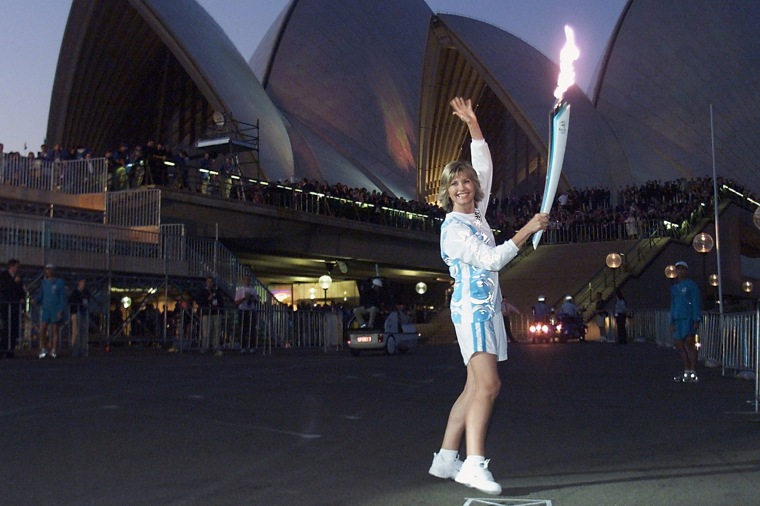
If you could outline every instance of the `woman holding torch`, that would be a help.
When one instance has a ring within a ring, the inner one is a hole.
[[[467,373],[467,379],[463,390],[451,408],[440,451],[435,453],[429,472],[436,477],[448,478],[490,494],[501,494],[501,486],[494,481],[485,458],[485,438],[494,403],[501,386],[496,363],[507,359],[507,336],[500,313],[501,297],[497,272],[516,256],[520,248],[534,232],[545,229],[548,223],[548,213],[538,213],[508,241],[497,246],[485,214],[492,183],[493,166],[489,149],[481,131],[470,100],[457,97],[450,102],[454,114],[467,125],[471,139],[472,164],[464,161],[453,161],[446,165],[441,176],[438,199],[448,213],[441,229],[441,253],[455,283],[451,299],[451,315]],[[466,439],[467,459],[463,462],[457,457],[463,435]]]

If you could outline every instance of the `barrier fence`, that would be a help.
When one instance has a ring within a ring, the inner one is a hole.
[[[758,402],[760,398],[760,300],[755,312],[726,313],[705,312],[698,332],[699,350],[699,359],[710,365],[721,365],[724,375],[728,371],[734,374],[741,374],[751,371],[755,381],[755,411],[758,411]],[[635,313],[629,328],[629,336],[639,340],[653,341],[662,346],[673,347],[673,340],[670,328],[669,312],[662,310],[643,310]]]
[[[342,319],[340,313],[311,310],[294,311],[284,306],[259,303],[253,310],[194,308],[183,308],[173,311],[136,311],[132,313],[126,308],[121,308],[119,317],[114,316],[109,320],[114,329],[107,329],[108,315],[102,311],[82,312],[72,309],[64,314],[59,327],[59,352],[66,354],[72,352],[72,337],[78,336],[79,353],[87,356],[91,343],[100,346],[156,345],[180,353],[225,353],[230,352],[271,354],[273,348],[321,348],[325,350],[342,347]],[[0,352],[39,349],[40,309],[30,299],[21,303],[0,303]],[[52,337],[52,327],[48,339]]]
[[[3,154],[0,164],[0,183],[40,190],[55,191],[72,194],[101,193],[105,192],[108,184],[108,170],[105,158],[98,158],[58,161],[46,161],[40,159]]]
[[[301,212],[342,218],[425,233],[438,234],[445,214],[426,204],[412,205],[407,209],[398,209],[378,203],[370,203],[266,181],[244,177],[236,170],[231,174],[222,174],[216,170],[200,169],[197,160],[157,169],[160,173],[155,179],[163,188],[184,189],[208,195],[290,209]],[[119,176],[108,173],[108,165],[105,158],[50,162],[5,154],[0,163],[0,183],[68,193],[100,193],[108,191],[106,223],[124,226],[158,226],[160,221],[160,190],[144,187],[132,180],[133,185],[113,186]],[[705,212],[706,208],[700,207],[684,223],[671,223],[665,220],[638,220],[632,223],[611,222],[607,223],[575,224],[551,223],[542,239],[543,243],[554,244],[623,240],[644,237],[683,237]],[[722,195],[736,199],[730,188],[722,186]],[[117,191],[140,188],[141,192]],[[141,194],[145,190],[157,192]]]

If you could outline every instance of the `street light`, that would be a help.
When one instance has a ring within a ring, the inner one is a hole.
[[[331,276],[327,274],[325,274],[319,277],[318,284],[323,289],[324,293],[324,303],[326,307],[327,301],[327,291],[333,282]]]
[[[675,279],[677,276],[677,271],[675,265],[671,264],[665,267],[665,276],[669,279]]]
[[[707,300],[706,295],[707,287],[706,258],[707,254],[713,249],[714,243],[712,236],[704,232],[702,232],[694,237],[692,244],[695,250],[702,255],[702,266],[703,288],[703,297],[705,301]]]
[[[613,276],[613,292],[616,292],[616,271],[622,263],[622,256],[618,253],[612,252],[614,253],[609,253],[606,257],[606,265],[612,270]]]
[[[418,282],[415,286],[415,290],[421,297],[427,291],[427,287],[426,283],[422,282]]]
[[[745,293],[749,293],[748,294],[752,292],[754,287],[753,283],[750,281],[744,281],[742,284],[742,289]]]

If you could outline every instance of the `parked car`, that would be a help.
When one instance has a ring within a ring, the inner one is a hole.
[[[418,344],[420,336],[414,324],[404,320],[396,310],[384,317],[382,328],[351,328],[351,321],[346,332],[346,342],[352,355],[357,356],[363,351],[370,350],[385,350],[389,355],[402,354],[414,348]]]

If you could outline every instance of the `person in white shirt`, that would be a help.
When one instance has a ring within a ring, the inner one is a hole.
[[[235,304],[239,311],[240,330],[241,348],[251,350],[251,344],[255,342],[255,332],[257,325],[257,315],[256,310],[260,301],[254,289],[251,285],[251,279],[249,275],[242,275],[242,284],[236,288],[235,299]]]

